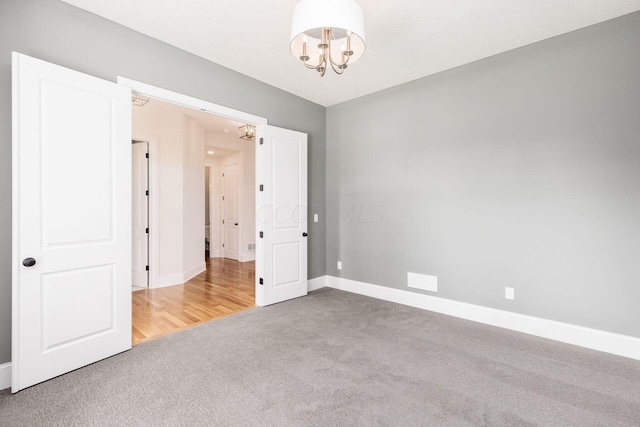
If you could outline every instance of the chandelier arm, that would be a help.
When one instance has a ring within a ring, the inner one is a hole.
[[[325,52],[326,53],[328,57],[328,61],[324,61],[330,63],[331,67],[336,74],[341,75],[343,74],[347,64],[349,61],[349,56],[347,56],[345,61],[340,63],[334,61],[331,54],[331,39],[329,39],[328,44],[329,45]]]
[[[344,70],[344,68],[341,68],[335,64],[334,64],[332,60],[330,61],[331,67],[335,73],[339,75],[343,74]]]
[[[329,54],[329,57],[331,64],[340,67],[345,66],[348,64],[350,56],[347,56],[345,61],[341,63],[335,62],[331,56],[331,54]]]
[[[323,77],[325,74],[327,69],[328,63],[327,65],[326,57],[323,55],[322,59],[324,60],[319,64],[317,69],[320,73],[320,77]]]

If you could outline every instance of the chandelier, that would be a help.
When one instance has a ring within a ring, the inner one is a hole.
[[[365,50],[365,43],[364,20],[362,9],[355,0],[301,0],[295,7],[293,13],[290,49],[293,55],[304,63],[305,67],[316,70],[322,78],[329,67],[338,74],[342,74],[348,65],[358,60],[363,54]]]
[[[247,125],[240,126],[239,129],[239,137],[240,139],[251,140],[251,141],[255,139],[255,126],[249,125],[251,124],[245,124]]]

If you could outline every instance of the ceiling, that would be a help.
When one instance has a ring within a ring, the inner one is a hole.
[[[383,1],[379,0],[358,0],[364,11],[367,49],[362,59],[350,66],[342,77],[329,72],[321,79],[315,71],[307,69],[288,51],[292,11],[297,0],[62,0],[68,3],[87,10],[157,39],[324,106],[329,106],[516,48],[640,10],[640,0],[418,0]]]
[[[207,133],[221,136],[207,139],[206,147],[207,157],[214,158],[221,158],[242,151],[241,145],[247,143],[247,141],[240,139],[238,127],[244,125],[244,123],[233,120],[195,109],[151,98],[147,104],[143,106],[134,106],[131,108],[149,108],[152,106],[156,111],[160,110],[173,114],[184,115],[189,117],[193,120]],[[230,139],[238,144],[238,149],[233,149],[225,148],[216,144],[216,140],[228,140]]]

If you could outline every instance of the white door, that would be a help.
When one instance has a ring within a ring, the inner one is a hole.
[[[223,165],[223,235],[224,257],[235,260],[239,260],[239,182],[239,169],[238,164]]]
[[[137,142],[132,144],[132,226],[131,230],[132,236],[132,285],[140,287],[148,287],[148,239],[149,235],[148,222],[148,144],[145,142]]]
[[[258,210],[257,237],[258,251],[264,255],[257,266],[257,287],[256,304],[267,305],[306,295],[307,291],[307,134],[265,125],[262,142],[257,145],[259,159],[258,164],[258,186],[262,185],[262,191],[258,191],[257,202]]]
[[[131,135],[131,94],[128,88],[13,52],[13,191],[12,360],[12,388],[14,392],[131,348]]]

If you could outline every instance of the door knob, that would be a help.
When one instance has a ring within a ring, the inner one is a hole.
[[[304,232],[302,234],[303,237],[307,237],[308,235],[308,233]]]
[[[236,223],[235,222],[235,226],[238,226],[240,224]]]
[[[22,263],[25,267],[31,267],[35,265],[36,264],[36,260],[33,258],[25,258]]]

